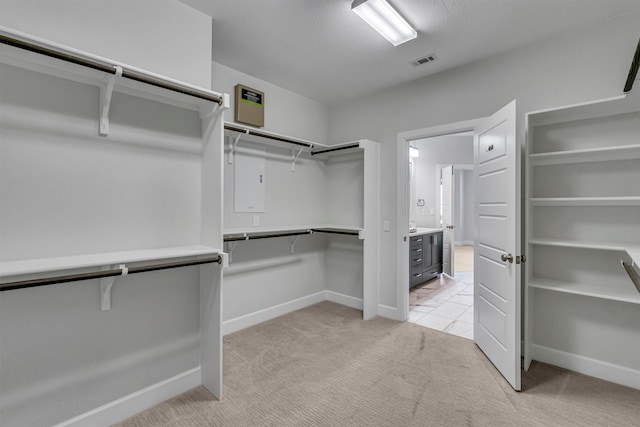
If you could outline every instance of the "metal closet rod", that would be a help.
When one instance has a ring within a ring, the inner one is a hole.
[[[631,280],[639,292],[640,292],[640,276],[631,264],[626,263],[625,261],[621,261],[621,263],[623,267],[629,276]]]
[[[281,233],[276,233],[253,235],[235,236],[225,237],[223,242],[228,242],[250,240],[270,238],[291,236],[300,235],[305,235],[312,234],[313,230],[306,230],[304,231],[291,232]]]
[[[312,156],[315,155],[331,152],[355,148],[359,148],[359,143],[354,143],[356,144],[353,144],[332,148],[317,150],[312,151],[311,154]]]
[[[347,235],[351,235],[355,236],[359,235],[359,232],[355,231],[344,231],[329,229],[312,229],[313,232],[323,233],[332,234]]]
[[[70,54],[51,49],[35,44],[3,35],[0,35],[0,42],[4,44],[12,46],[47,56],[93,69],[107,73],[116,74],[116,65],[108,65]],[[219,105],[223,105],[223,98],[219,96],[210,94],[171,82],[152,77],[132,70],[123,69],[122,77],[187,95],[217,103]]]
[[[225,124],[224,127],[227,130],[234,131],[242,133],[261,137],[269,139],[296,145],[305,147],[310,148],[314,146],[312,144],[298,141],[261,132],[251,129],[233,126],[234,125]]]
[[[301,235],[306,235],[314,233],[326,233],[330,234],[351,235],[358,235],[358,232],[336,230],[330,229],[308,229],[310,230],[292,232],[280,233],[261,234],[255,235],[231,236],[224,238],[224,242],[229,242],[250,240],[270,238],[283,237]]]
[[[623,91],[625,94],[631,91],[640,67],[640,37],[638,43],[631,65],[625,85]]]
[[[211,263],[222,263],[222,257],[218,254],[217,256],[191,260],[141,266],[128,268],[125,273],[125,269],[115,269],[85,273],[36,279],[21,281],[11,282],[0,284],[0,291],[4,291],[42,286],[79,281],[118,276],[147,272],[168,269],[185,267]]]

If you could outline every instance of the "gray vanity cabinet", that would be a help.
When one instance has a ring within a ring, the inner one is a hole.
[[[442,232],[432,232],[434,233],[425,234],[411,237],[410,246],[410,288],[432,279],[438,276],[442,271]]]

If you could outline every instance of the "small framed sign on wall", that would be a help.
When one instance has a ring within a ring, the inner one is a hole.
[[[239,84],[235,85],[235,120],[236,122],[250,125],[258,127],[264,127],[264,92]]]

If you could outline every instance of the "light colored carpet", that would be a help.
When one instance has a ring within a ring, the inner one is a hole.
[[[535,362],[523,378],[524,391],[519,393],[512,390],[472,341],[407,323],[378,318],[370,321],[361,321],[361,312],[329,302],[324,302],[224,337],[224,398],[218,402],[202,387],[187,392],[123,422],[119,426],[459,426],[638,426],[640,421],[640,391]]]

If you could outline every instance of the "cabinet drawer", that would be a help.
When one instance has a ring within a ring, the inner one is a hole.
[[[424,274],[421,272],[422,273],[413,274],[411,275],[410,282],[410,286],[412,287],[420,284],[424,282],[424,277],[423,279]]]
[[[422,247],[424,236],[414,236],[416,237],[411,237],[410,241],[412,250],[415,247]]]

